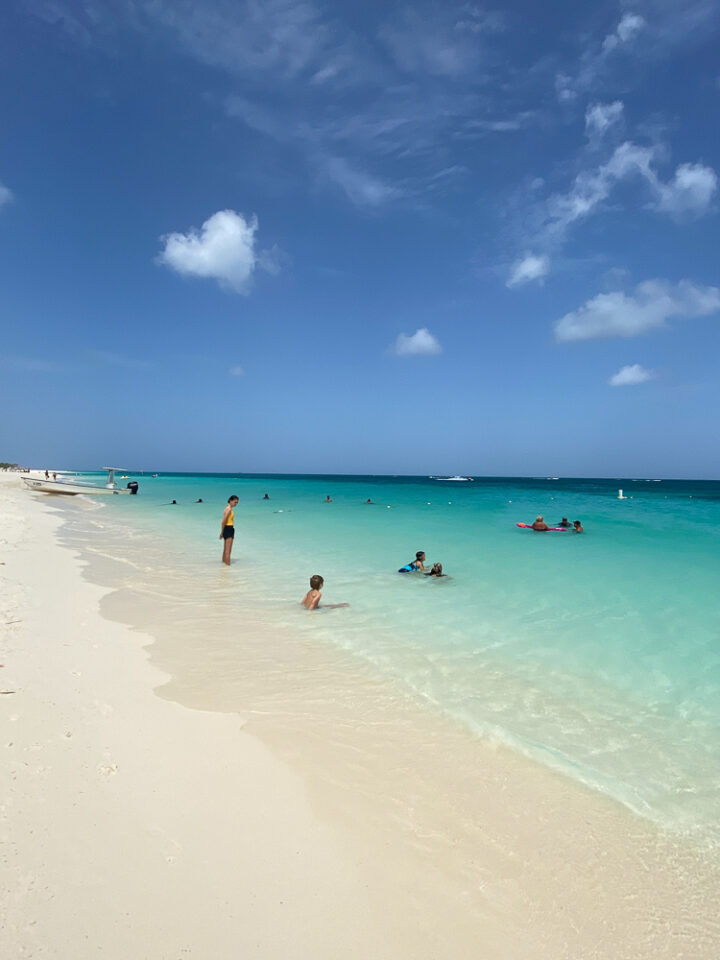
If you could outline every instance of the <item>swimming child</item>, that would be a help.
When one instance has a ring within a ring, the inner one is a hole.
[[[416,554],[415,560],[409,562],[397,571],[401,573],[410,572],[425,571],[424,562],[426,558],[426,555],[424,551],[417,551]]]
[[[318,575],[313,575],[310,579],[310,589],[301,602],[309,610],[315,610],[319,608],[320,602],[322,595],[321,591],[324,585],[324,580],[322,576]],[[349,603],[341,603],[337,604],[324,604],[322,608],[335,608],[348,607]]]

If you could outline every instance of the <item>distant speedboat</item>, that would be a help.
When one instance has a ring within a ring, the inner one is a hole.
[[[473,482],[474,478],[471,477],[457,476],[458,475],[450,477],[435,477],[431,478],[439,481],[450,482]]]
[[[41,492],[74,496],[83,494],[94,495],[105,495],[124,494],[128,495],[137,491],[137,484],[134,485],[134,490],[129,484],[126,488],[117,487],[115,480],[115,473],[123,468],[116,468],[102,467],[108,474],[106,485],[88,484],[65,479],[48,480],[27,475],[21,475],[22,480],[28,488],[37,492]]]

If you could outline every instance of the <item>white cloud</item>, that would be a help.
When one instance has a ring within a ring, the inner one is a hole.
[[[651,370],[645,368],[639,364],[625,365],[615,374],[609,378],[608,383],[612,386],[629,386],[636,385],[647,382],[655,378],[656,374]]]
[[[587,136],[599,138],[603,136],[609,128],[619,122],[622,118],[624,107],[622,101],[616,101],[606,104],[598,103],[591,105],[587,108],[585,116],[586,130]]]
[[[261,264],[261,258],[255,248],[255,237],[258,225],[256,217],[246,219],[243,215],[232,210],[222,210],[214,214],[204,223],[199,231],[193,228],[186,234],[172,233],[163,237],[164,248],[157,258],[158,262],[181,274],[215,279],[225,288],[244,294],[248,292],[255,267]]]
[[[616,49],[619,45],[629,43],[637,37],[646,27],[646,22],[642,16],[634,13],[626,13],[622,17],[613,33],[609,34],[603,41],[602,49],[607,52]]]
[[[0,208],[14,199],[12,191],[0,182]]]
[[[701,216],[708,211],[717,187],[717,176],[712,168],[697,164],[681,164],[676,170],[671,180],[664,182],[653,167],[657,151],[650,147],[640,147],[627,140],[616,148],[609,160],[595,168],[579,172],[568,192],[550,196],[537,210],[536,242],[547,247],[563,243],[571,226],[597,212],[603,202],[608,199],[617,184],[635,177],[645,182],[652,195],[651,209],[676,216],[687,215]]]
[[[655,208],[675,216],[687,214],[701,215],[707,211],[717,189],[718,177],[712,168],[699,164],[686,163],[678,167],[672,180],[665,184],[658,182],[656,186],[658,198]]]
[[[704,287],[696,285],[689,281],[682,281],[674,286],[665,281],[651,280],[640,284],[631,297],[620,291],[596,295],[577,310],[567,314],[554,324],[556,339],[560,341],[573,341],[613,337],[634,337],[663,326],[672,317],[688,318],[706,316],[720,311],[720,290],[716,287]]]
[[[609,67],[611,58],[625,47],[630,45],[647,26],[643,17],[634,13],[626,13],[621,18],[614,31],[607,35],[599,46],[596,41],[586,48],[580,58],[578,71],[574,77],[565,72],[559,72],[555,78],[556,96],[560,102],[570,102],[576,99],[579,93],[593,88],[601,76]]]
[[[531,281],[540,280],[549,273],[550,262],[548,256],[539,256],[527,254],[524,258],[516,262],[512,267],[510,275],[505,286],[512,287],[524,284]]]
[[[230,376],[235,377],[242,377],[245,375],[245,371],[243,367],[239,365],[235,365],[230,368],[228,372],[229,372]]]
[[[427,328],[419,328],[414,335],[399,334],[393,348],[393,352],[399,356],[432,355],[436,355],[442,352],[442,347],[436,338],[431,334]]]

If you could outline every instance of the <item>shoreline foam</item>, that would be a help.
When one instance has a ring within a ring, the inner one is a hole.
[[[36,790],[76,737],[65,738],[49,705],[52,697],[83,722],[87,748],[108,752],[108,762],[66,770],[71,786],[54,784],[66,805],[81,786],[93,797],[100,848],[74,855],[82,875],[101,877],[103,836],[117,827],[114,814],[123,813],[132,855],[130,874],[120,881],[114,874],[90,886],[102,890],[94,935],[109,949],[106,928],[114,928],[119,904],[109,907],[107,893],[114,891],[125,911],[137,904],[130,888],[139,871],[159,884],[149,895],[162,898],[173,852],[158,860],[161,845],[197,846],[209,828],[213,855],[222,857],[219,880],[210,893],[202,886],[208,870],[200,869],[195,882],[186,868],[182,885],[172,889],[172,911],[201,939],[208,931],[186,919],[184,897],[200,898],[208,921],[217,896],[233,899],[237,888],[267,894],[269,912],[261,922],[281,924],[286,935],[308,932],[307,911],[315,937],[275,951],[249,948],[246,955],[273,956],[697,958],[711,960],[720,945],[715,910],[719,887],[716,867],[607,800],[502,749],[493,749],[449,725],[433,723],[411,702],[387,696],[387,685],[349,655],[269,636],[259,624],[238,636],[236,676],[243,679],[244,729],[238,716],[207,713],[210,700],[214,709],[237,710],[237,683],[230,703],[223,703],[223,689],[205,690],[196,676],[165,678],[145,662],[141,647],[151,639],[106,620],[99,620],[96,605],[113,618],[134,621],[121,595],[80,582],[77,560],[52,544],[41,557],[42,536],[58,530],[40,499],[14,497],[22,529],[32,531],[16,573],[36,593],[26,597],[30,641],[34,629],[44,631],[42,648],[10,650],[25,672],[20,686],[37,687],[44,695],[28,703],[26,717],[39,714],[43,736],[26,730],[17,801],[33,800],[27,823],[20,822],[17,858],[8,868],[18,876],[39,851],[26,828],[58,806]],[[271,767],[280,768],[281,799],[277,810],[277,785],[257,758],[263,776],[242,811],[253,821],[234,873],[222,840],[231,847],[238,824],[225,810],[244,794],[243,775],[233,762],[248,740]],[[294,841],[308,828],[298,808],[318,832],[309,842],[336,841],[320,875],[307,858],[297,873],[304,888],[290,920],[272,900],[297,860]],[[85,820],[70,815],[62,802],[61,834],[37,865],[33,887],[53,873],[73,892],[64,855],[76,848]],[[61,917],[30,888],[12,905],[11,928],[22,943],[23,919],[35,911],[42,917],[33,941],[38,947],[53,933]],[[171,749],[172,759],[162,763],[157,785],[169,808],[154,807],[156,843],[135,793],[144,794],[155,775],[141,760],[146,734],[160,751]],[[134,948],[110,956],[172,956],[164,913],[137,932]],[[206,943],[197,955],[229,958],[243,953],[229,920],[211,949]],[[249,877],[266,855],[254,835],[270,806],[263,842],[277,841],[275,870]],[[165,667],[182,655],[167,636],[153,643],[151,660]],[[62,588],[38,596],[37,587],[63,570]],[[178,793],[193,810],[179,823],[172,808]],[[106,787],[127,771],[126,787],[108,800]],[[123,718],[112,722],[113,749],[107,749],[107,706]],[[335,887],[359,887],[337,908]],[[201,784],[186,773],[188,761],[203,768]],[[96,672],[92,687],[73,675]],[[80,672],[67,669],[81,656],[86,663]],[[151,695],[150,687],[162,681],[161,697]],[[201,709],[193,714],[167,698]],[[258,917],[242,917],[258,933]],[[70,701],[65,682],[78,687]]]

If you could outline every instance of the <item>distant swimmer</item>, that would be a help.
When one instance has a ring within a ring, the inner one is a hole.
[[[228,499],[228,503],[223,512],[221,523],[221,530],[219,538],[224,541],[222,558],[222,562],[229,566],[231,562],[231,555],[234,539],[235,532],[234,521],[234,510],[240,500],[237,496],[233,495]]]
[[[547,526],[542,515],[537,515],[536,519],[532,525],[532,529],[538,531],[545,531],[549,530],[548,524]]]
[[[578,520],[573,522],[573,532],[578,533],[584,533],[584,529],[580,521]]]
[[[557,526],[563,528],[569,528],[571,525],[567,517],[563,517],[560,522],[558,522]]]
[[[333,502],[331,497],[329,496],[331,495],[327,495],[325,501],[323,502],[328,503],[329,503]]]
[[[426,555],[424,551],[417,551],[416,554],[415,560],[410,562],[399,569],[399,573],[425,571],[424,562],[426,558]]]
[[[365,502],[366,505],[372,505],[373,503],[373,502],[369,497]]]
[[[322,576],[318,575],[313,575],[310,579],[310,589],[301,602],[308,610],[315,610],[319,608],[322,595],[321,591],[324,585],[324,580]],[[337,608],[348,607],[349,603],[341,603],[339,604],[326,604],[322,606],[325,608]]]
[[[447,577],[447,575],[443,573],[442,563],[437,562],[433,564],[429,572],[425,572],[425,576],[436,578]]]
[[[203,503],[203,502],[202,498],[199,498],[194,502],[199,503]]]
[[[177,501],[174,499],[167,504],[164,505],[177,505]]]
[[[270,499],[268,493],[265,493],[263,499],[264,500],[268,500]]]

